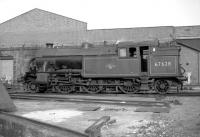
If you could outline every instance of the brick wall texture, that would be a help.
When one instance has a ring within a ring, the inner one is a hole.
[[[84,42],[97,43],[106,41],[110,43],[115,43],[118,41],[135,41],[135,42],[147,40],[157,40],[157,39],[161,41],[170,41],[172,38],[173,32],[173,28],[171,27],[163,27],[155,28],[157,27],[154,27],[150,28],[143,28],[117,29],[97,30],[77,31],[69,32],[65,31],[51,32],[36,32],[16,33],[12,33],[8,32],[3,34],[0,33],[0,44],[6,46],[12,45],[13,48],[14,44],[18,45],[27,44],[40,44],[46,45],[44,44],[50,42],[54,43],[58,43],[66,45],[80,45]]]
[[[185,74],[187,77],[187,73],[191,73],[191,77],[190,78],[191,84],[199,84],[199,70],[200,72],[199,68],[198,63],[199,65],[198,61],[199,55],[198,57],[199,52],[197,51],[195,51],[192,49],[182,46],[181,48],[180,59],[180,63],[181,63],[183,68],[184,68],[186,72]],[[188,82],[187,84],[189,84]]]
[[[175,36],[178,38],[200,38],[200,26],[183,26],[179,27],[175,27]]]

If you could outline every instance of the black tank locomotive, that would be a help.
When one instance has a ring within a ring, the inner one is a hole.
[[[42,49],[38,51],[35,58],[30,61],[30,67],[29,72],[25,73],[24,82],[26,89],[35,92],[43,92],[47,91],[64,93],[79,92],[97,93],[101,92],[112,93],[117,93],[121,92],[129,94],[130,93],[134,93],[142,91],[154,90],[159,93],[163,94],[167,92],[171,86],[181,87],[184,79],[186,78],[183,75],[179,61],[180,47],[167,44],[163,46],[157,42],[142,42],[138,43],[128,42],[121,42],[116,45],[110,46],[80,47],[50,48]]]

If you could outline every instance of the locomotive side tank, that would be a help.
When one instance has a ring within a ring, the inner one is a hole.
[[[177,76],[178,77],[180,75],[179,70],[179,57],[180,47],[168,47],[160,48],[152,47],[150,50],[150,60],[149,65],[150,63],[150,68],[149,72],[150,76],[160,76],[164,77],[165,76],[169,77],[169,76],[173,77]]]
[[[140,71],[139,70],[139,63],[138,59],[134,58],[128,58],[124,59],[120,58],[117,56],[107,57],[109,56],[101,56],[97,57],[84,57],[84,65],[83,71],[84,69],[83,76],[84,77],[94,77],[92,78],[99,77],[108,78],[108,77],[112,78],[129,77],[139,76]]]
[[[81,92],[95,93],[104,92],[112,92],[117,93],[121,92],[128,93],[134,93],[143,90],[148,90],[152,89],[159,93],[165,93],[169,90],[170,86],[180,86],[185,78],[182,74],[179,59],[180,47],[173,45],[166,44],[163,47],[160,43],[153,41],[147,41],[138,43],[128,42],[122,42],[116,45],[106,46],[86,47],[88,48],[80,47],[52,48],[38,50],[36,57],[32,63],[35,69],[31,69],[27,74],[33,73],[30,80],[27,75],[25,82],[27,89],[34,91],[44,91],[48,90],[68,93],[76,91]]]

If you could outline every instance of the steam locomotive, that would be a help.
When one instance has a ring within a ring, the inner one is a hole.
[[[44,92],[46,91],[64,93],[78,92],[97,93],[103,92],[110,93],[123,93],[130,94],[142,91],[147,91],[152,90],[158,93],[163,94],[167,93],[172,86],[181,87],[186,79],[183,75],[183,71],[179,62],[180,47],[170,43],[161,43],[153,41],[138,42],[140,43],[128,42],[121,42],[115,45],[91,46],[87,44],[83,46],[56,48],[45,48],[38,51],[35,58],[30,61],[29,70],[24,77],[24,82],[26,89],[32,92]]]

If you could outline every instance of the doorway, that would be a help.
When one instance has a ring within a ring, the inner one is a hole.
[[[13,59],[1,59],[0,57],[0,79],[3,83],[4,82],[12,83],[13,79]]]
[[[148,46],[143,46],[141,47],[140,48],[141,65],[141,72],[145,72],[143,73],[148,72],[148,62],[149,48]]]

